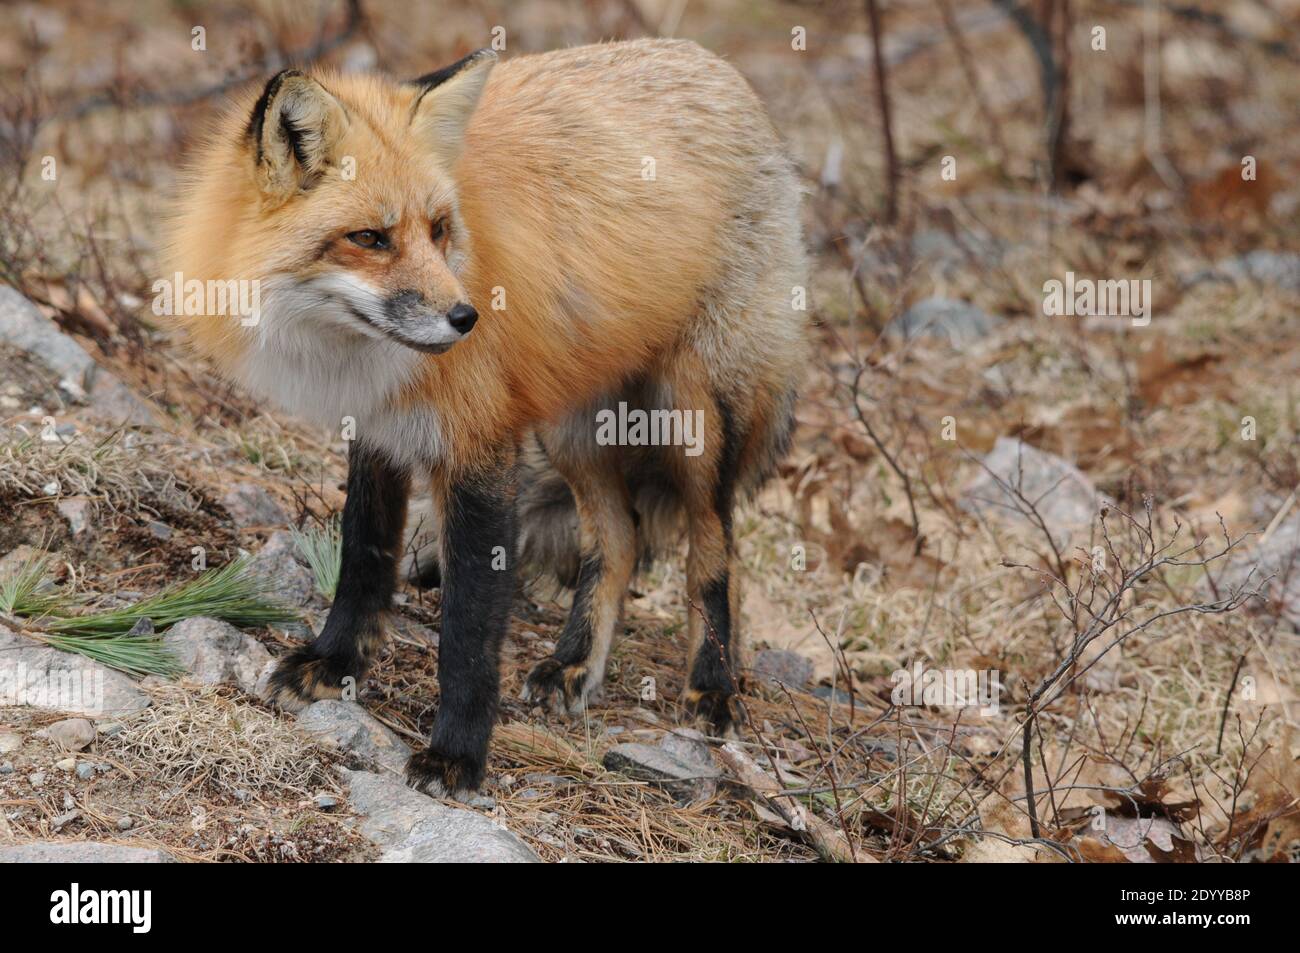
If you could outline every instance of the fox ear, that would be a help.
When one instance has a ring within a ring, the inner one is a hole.
[[[434,152],[443,165],[449,166],[455,162],[463,148],[465,131],[478,102],[491,69],[497,63],[497,54],[490,49],[482,49],[449,66],[413,81],[420,89],[412,105],[412,128]]]
[[[327,166],[348,123],[347,114],[341,103],[320,84],[297,70],[289,69],[278,73],[269,81],[254,108],[247,129],[247,135],[255,152],[257,182],[268,199],[284,201],[300,190],[310,188]]]

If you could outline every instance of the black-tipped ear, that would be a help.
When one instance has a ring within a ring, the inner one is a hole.
[[[258,184],[269,199],[283,201],[299,190],[309,188],[318,178],[333,156],[334,149],[347,126],[347,113],[338,100],[317,82],[296,69],[287,69],[271,77],[253,109],[246,132],[254,151]]]
[[[444,164],[450,165],[458,158],[463,146],[464,132],[476,107],[490,72],[497,61],[497,54],[490,49],[481,49],[451,65],[412,82],[421,87],[411,107],[413,129]]]

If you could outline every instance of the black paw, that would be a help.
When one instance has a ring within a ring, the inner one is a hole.
[[[550,657],[537,664],[527,677],[522,694],[523,700],[535,703],[552,712],[576,712],[584,707],[587,695],[588,668],[581,664],[564,664],[554,657]]]
[[[356,671],[356,666],[341,659],[315,656],[309,646],[295,650],[280,661],[269,679],[267,696],[269,701],[287,711],[298,711],[315,700],[341,697],[344,680],[350,677],[354,688],[362,673]]]
[[[426,749],[412,755],[406,766],[406,778],[408,786],[436,797],[454,796],[476,791],[483,781],[486,765],[482,759],[457,758],[444,755],[432,749]]]
[[[701,722],[701,726],[706,733],[716,737],[730,737],[735,734],[740,712],[740,704],[738,696],[728,690],[707,690],[688,688],[683,695],[683,701],[687,710]]]

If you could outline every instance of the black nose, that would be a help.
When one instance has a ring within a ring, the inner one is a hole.
[[[478,315],[474,307],[466,303],[459,303],[451,308],[447,314],[448,321],[453,329],[462,334],[468,333],[476,323]]]

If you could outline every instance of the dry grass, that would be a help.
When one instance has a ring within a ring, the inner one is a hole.
[[[107,741],[107,748],[151,767],[159,778],[183,792],[194,791],[238,797],[294,794],[303,798],[323,790],[338,794],[339,788],[330,766],[338,761],[314,745],[293,723],[265,710],[242,703],[229,692],[218,688],[194,692],[185,688],[159,685],[152,690],[153,705],[119,719],[124,729]]]

